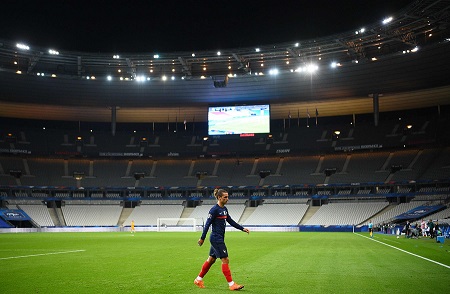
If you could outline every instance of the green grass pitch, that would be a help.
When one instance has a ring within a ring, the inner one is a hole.
[[[374,239],[367,238],[368,234],[334,233],[252,232],[248,235],[241,232],[227,232],[226,241],[230,256],[230,268],[235,282],[246,285],[242,292],[253,293],[447,293],[450,288],[450,240],[442,244],[429,239],[408,239],[376,234]],[[0,234],[0,293],[221,293],[229,291],[218,260],[204,279],[206,289],[198,289],[193,282],[209,252],[209,242],[200,248],[196,243],[201,233],[179,233],[137,232],[134,236],[128,232],[112,233],[44,233]],[[387,245],[404,250],[400,251]]]

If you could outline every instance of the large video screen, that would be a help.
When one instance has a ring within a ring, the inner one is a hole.
[[[242,134],[247,134],[270,133],[270,107],[267,103],[266,105],[253,105],[231,106],[225,106],[209,107],[208,114],[208,135],[219,135]]]

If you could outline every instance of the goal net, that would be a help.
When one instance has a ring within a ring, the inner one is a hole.
[[[203,228],[203,218],[157,218],[157,232],[172,232],[193,231],[193,232],[197,231],[197,227]]]

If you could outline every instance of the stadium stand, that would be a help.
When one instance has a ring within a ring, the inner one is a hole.
[[[298,226],[366,225],[371,218],[376,225],[395,221],[395,217],[416,207],[438,204],[448,207],[450,203],[450,111],[448,95],[449,56],[448,27],[438,11],[442,1],[414,1],[388,28],[375,23],[365,34],[348,33],[315,40],[301,48],[294,48],[290,45],[267,46],[264,69],[271,64],[284,67],[276,81],[269,74],[253,75],[257,71],[249,66],[262,61],[262,54],[254,54],[254,48],[244,48],[218,56],[215,52],[201,52],[215,57],[180,57],[178,52],[149,61],[141,55],[130,54],[126,62],[132,77],[118,86],[117,76],[111,77],[114,91],[106,89],[99,80],[86,79],[88,70],[104,75],[105,69],[122,69],[124,63],[101,54],[66,52],[53,62],[42,48],[31,46],[31,50],[19,51],[13,41],[0,40],[0,84],[2,109],[22,109],[23,113],[5,113],[0,119],[0,208],[24,210],[32,219],[36,227],[127,227],[133,219],[137,226],[149,228],[156,226],[157,218],[205,218],[210,207],[217,202],[212,195],[215,187],[223,187],[229,190],[228,210],[235,220],[250,226]],[[271,101],[270,133],[209,136],[205,103],[247,104],[251,100],[264,103]],[[298,79],[290,65],[308,59],[330,61],[331,56],[343,59],[339,71],[322,68],[312,84],[310,78]],[[156,82],[133,87],[140,63],[160,63],[157,67],[184,75],[171,84],[152,78]],[[232,62],[240,74],[227,85],[218,90],[205,79],[201,63],[208,64],[208,70],[223,71]],[[38,82],[42,76],[36,74],[37,69],[49,71],[59,67],[65,72],[48,79],[53,87]],[[122,108],[118,123],[112,106],[105,112],[105,101],[118,103]],[[54,117],[38,114],[35,107],[57,107]],[[449,213],[447,208],[425,217],[448,221]],[[413,35],[420,48],[418,55],[408,54],[413,50],[405,39]],[[433,28],[433,38],[419,38],[425,27]],[[80,104],[93,112],[84,116],[75,106]],[[65,121],[56,115],[78,113]],[[98,118],[99,113],[107,113],[107,119]],[[368,60],[375,54],[380,60]],[[80,99],[87,92],[91,98]],[[13,65],[18,56],[22,62]]]
[[[81,227],[98,226],[117,226],[120,215],[122,211],[122,207],[118,203],[114,205],[112,204],[105,204],[101,202],[97,202],[96,204],[92,203],[88,204],[72,204],[66,203],[66,206],[61,207],[64,217],[67,226],[77,226]],[[76,203],[74,200],[72,203]]]
[[[268,225],[268,224],[278,226],[282,225],[285,226],[298,225],[306,212],[309,206],[305,204],[294,204],[266,204],[258,206],[248,218],[244,220],[243,224],[244,226],[259,225]]]
[[[337,225],[358,225],[386,207],[390,203],[386,202],[368,202],[366,203],[330,203],[326,205],[322,205],[316,213],[309,219],[305,225],[320,225],[324,226]]]
[[[173,204],[147,204],[135,207],[129,216],[122,225],[126,226],[130,226],[133,219],[135,222],[136,226],[157,226],[157,218],[180,218],[184,207],[180,204],[177,205]]]

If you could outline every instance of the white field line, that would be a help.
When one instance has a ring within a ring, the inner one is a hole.
[[[363,235],[355,233],[355,235],[369,239],[369,240],[377,242],[384,245],[400,251],[411,255],[422,259],[436,264],[444,267],[450,269],[450,266],[421,256],[407,251],[391,245],[385,243]]]
[[[72,253],[83,252],[87,250],[73,250],[71,251],[54,252],[38,254],[26,255],[18,256],[6,257],[0,258],[0,260],[4,260],[22,258],[32,257],[43,256],[51,255],[64,254]]]

